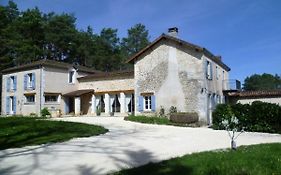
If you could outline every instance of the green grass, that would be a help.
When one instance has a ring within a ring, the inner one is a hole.
[[[108,130],[100,126],[79,123],[59,121],[42,120],[38,120],[38,118],[24,117],[0,117],[0,150],[11,148],[21,147],[31,145],[35,145],[49,143],[59,142],[66,141],[72,138],[79,137],[86,137],[93,136],[106,133]]]
[[[224,150],[209,152],[196,153],[189,155],[164,161],[159,163],[152,163],[136,168],[125,170],[115,173],[117,175],[143,175],[141,174],[150,175],[159,175],[157,174],[166,175],[170,174],[173,175],[265,175],[269,174],[274,175],[281,175],[281,143],[275,143],[273,144],[265,144],[239,147],[237,151],[228,150]]]
[[[142,123],[153,124],[166,125],[170,125],[174,124],[168,119],[163,117],[155,117],[139,116],[129,116],[124,119],[126,120],[136,122]]]

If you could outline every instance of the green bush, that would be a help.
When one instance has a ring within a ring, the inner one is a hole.
[[[218,105],[213,113],[213,128],[216,129],[223,129],[222,124],[221,126],[221,121],[228,118],[226,117],[228,117],[233,115],[237,117],[239,121],[239,127],[241,128],[243,127],[245,131],[264,132],[276,132],[281,133],[281,109],[280,105],[256,101],[251,104],[252,105],[246,104],[236,104],[232,105],[222,104]]]
[[[46,108],[43,108],[41,111],[41,116],[43,117],[47,117],[45,116],[50,115],[50,113],[48,109],[49,108],[44,107]]]

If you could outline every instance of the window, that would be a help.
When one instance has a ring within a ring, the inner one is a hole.
[[[48,103],[58,102],[58,95],[46,95],[45,98],[45,102]]]
[[[151,111],[151,96],[144,96],[144,110],[147,111]]]
[[[217,65],[216,67],[216,78],[218,81],[219,77],[219,69]]]
[[[10,77],[11,85],[11,90],[15,89],[14,88],[15,81],[15,77],[13,76]]]
[[[69,78],[68,76],[69,80],[68,78],[68,83],[74,83],[74,71],[70,71],[69,74]]]
[[[33,78],[32,77],[32,73],[28,73],[27,76],[27,87],[30,88],[32,87],[32,82]]]
[[[7,82],[6,86],[7,92],[12,91],[16,91],[17,85],[17,80],[16,76],[9,76],[11,77],[7,77],[7,81],[6,84]]]
[[[206,61],[206,71],[205,69],[206,73],[206,78],[210,80],[212,80],[212,65],[210,61]]]
[[[8,96],[6,99],[6,113],[9,114],[16,114],[16,102],[17,104],[16,97],[14,96]]]
[[[31,94],[33,95],[25,95],[26,101],[26,103],[35,103],[35,94]]]
[[[35,87],[35,73],[27,73],[29,74],[25,74],[24,77],[24,89],[27,90],[33,89],[34,91]]]

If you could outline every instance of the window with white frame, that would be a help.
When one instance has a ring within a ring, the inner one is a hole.
[[[57,103],[59,98],[58,97],[60,96],[56,95],[45,95],[45,102],[48,103]]]
[[[144,108],[144,111],[151,111],[152,108],[151,107],[152,102],[151,101],[151,96],[144,96],[144,106],[143,104]]]
[[[26,101],[24,102],[29,103],[35,103],[35,94],[26,94],[25,97]]]
[[[68,79],[68,83],[74,83],[74,79],[75,71],[71,70],[73,71],[69,71]]]

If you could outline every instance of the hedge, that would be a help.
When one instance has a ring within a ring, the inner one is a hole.
[[[223,129],[223,126],[221,124],[222,120],[229,119],[232,115],[236,116],[239,120],[239,128],[244,128],[245,131],[262,132],[281,133],[281,107],[276,104],[267,103],[265,102],[256,101],[251,104],[240,104],[240,103],[232,105],[226,104],[222,104],[218,105],[213,113],[213,129]]]

